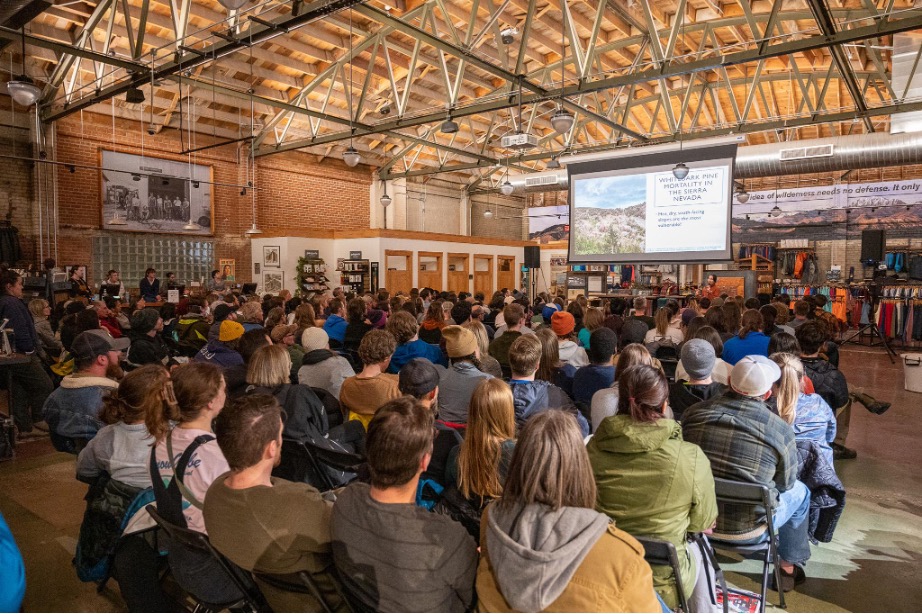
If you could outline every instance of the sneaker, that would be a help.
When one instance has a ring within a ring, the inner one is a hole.
[[[848,460],[857,458],[857,452],[854,450],[846,447],[842,445],[833,443],[832,446],[835,461],[836,460]]]
[[[782,569],[779,570],[780,574],[781,590],[778,592],[790,592],[797,586],[805,582],[806,578],[805,571],[800,567],[794,564],[794,571],[789,573]],[[771,585],[772,590],[778,591],[774,574],[772,574],[770,586]]]

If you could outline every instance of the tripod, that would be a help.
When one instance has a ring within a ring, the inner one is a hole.
[[[878,306],[879,296],[876,287],[871,290],[871,300],[869,310],[869,322],[842,340],[843,341],[839,344],[843,346],[850,343],[867,347],[872,347],[883,346],[889,355],[892,364],[894,364],[897,355],[890,345],[885,336],[879,328],[874,317]],[[868,345],[856,339],[867,333],[872,337]]]

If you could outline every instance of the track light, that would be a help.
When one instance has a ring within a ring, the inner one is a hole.
[[[144,92],[140,89],[136,87],[132,87],[127,90],[125,99],[127,103],[136,104],[140,104],[145,102],[145,97]]]
[[[500,190],[503,195],[508,196],[512,194],[515,190],[515,187],[507,180],[502,183],[500,187]]]
[[[750,197],[749,193],[746,191],[744,187],[740,187],[736,193],[736,198],[738,203],[744,204],[748,202]]]
[[[347,166],[351,167],[355,167],[361,160],[361,156],[357,150],[351,145],[343,152],[343,159]]]
[[[547,169],[551,169],[554,170],[562,168],[559,162],[556,157],[550,160],[546,166]]]
[[[459,129],[459,126],[452,118],[450,114],[447,119],[441,124],[440,129],[441,132],[447,134],[452,134],[457,133]]]
[[[564,134],[568,132],[572,127],[574,123],[574,116],[569,112],[562,108],[558,108],[550,119],[552,126],[557,133]]]
[[[132,180],[137,182],[141,180],[141,176],[138,174],[132,174]]]
[[[675,178],[679,180],[684,180],[687,176],[689,172],[689,168],[685,164],[680,162],[671,170]]]

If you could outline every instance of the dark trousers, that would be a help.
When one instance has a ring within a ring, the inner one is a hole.
[[[42,420],[42,409],[47,398],[54,389],[51,380],[47,374],[38,355],[34,353],[29,356],[29,362],[5,367],[9,371],[12,382],[11,396],[12,400],[11,414],[20,432],[30,432],[33,428],[33,423]]]
[[[161,570],[165,565],[165,561],[142,535],[124,536],[119,542],[115,552],[112,568],[113,577],[118,581],[121,594],[126,603],[128,612],[181,612],[185,610],[165,593],[161,586],[160,577]]]

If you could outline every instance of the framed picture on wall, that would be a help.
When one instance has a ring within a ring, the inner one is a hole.
[[[280,255],[280,246],[263,246],[263,266],[266,268],[281,268]]]
[[[275,271],[271,272],[264,272],[263,277],[263,293],[276,294],[282,290],[284,286],[284,276],[283,272],[278,272]]]
[[[195,235],[209,235],[213,233],[213,208],[212,167],[180,161],[102,150],[100,154],[102,216],[101,225],[104,230]]]
[[[221,271],[222,276],[225,281],[235,281],[235,259],[219,259],[219,267]]]

